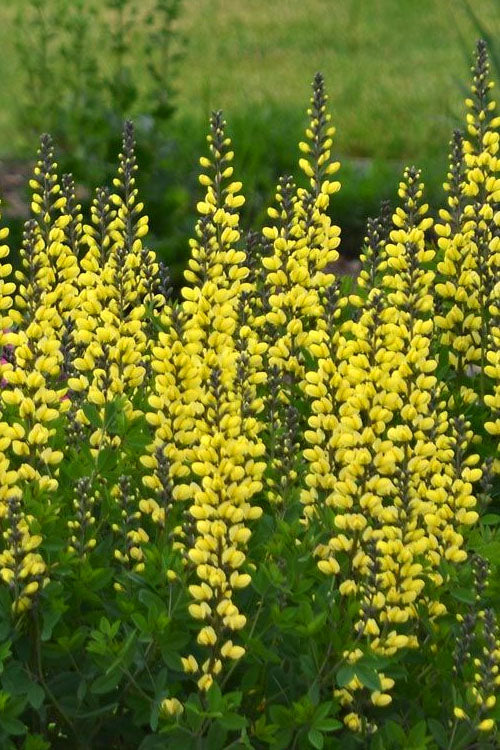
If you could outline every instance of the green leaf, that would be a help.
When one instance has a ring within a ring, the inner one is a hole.
[[[256,687],[259,681],[260,673],[260,666],[257,664],[252,664],[244,673],[242,677],[240,682],[240,686],[243,692],[248,695],[251,690]]]
[[[91,693],[98,695],[109,693],[116,688],[122,676],[120,671],[117,671],[109,675],[101,675],[95,679],[90,688]]]
[[[413,726],[408,736],[408,741],[417,746],[420,747],[424,746],[427,733],[427,725],[425,720],[422,720]]]
[[[500,523],[500,515],[496,514],[486,514],[486,515],[480,518],[480,523],[484,525],[495,525]]]
[[[15,718],[8,718],[2,717],[0,720],[0,726],[7,734],[15,736],[20,736],[25,734],[28,728],[19,720]]]
[[[226,747],[227,743],[227,736],[228,732],[227,729],[222,726],[220,722],[213,722],[209,730],[204,744],[208,750],[218,750],[221,748]]]
[[[474,604],[475,598],[474,592],[464,588],[458,588],[450,592],[453,597],[459,601],[468,604]]]
[[[245,717],[233,712],[230,712],[223,715],[219,720],[219,724],[226,729],[231,730],[238,730],[242,729],[248,725],[248,721]]]
[[[255,723],[253,728],[254,732],[256,738],[265,742],[268,744],[271,744],[274,738],[275,734],[277,728],[275,724],[266,724],[266,718],[263,714]]]
[[[316,728],[311,728],[308,733],[308,739],[312,746],[318,750],[322,750],[324,746],[324,737],[322,733]]]
[[[105,406],[105,423],[109,432],[113,432],[116,425],[116,421],[117,415],[121,407],[121,400],[115,397],[111,402],[107,402]]]
[[[322,719],[319,721],[314,722],[314,727],[320,731],[325,732],[332,732],[343,727],[343,723],[336,719],[332,718],[330,719]]]
[[[151,708],[150,717],[150,726],[152,731],[155,732],[157,731],[159,718],[159,706],[158,702],[154,702]]]
[[[223,708],[223,700],[221,690],[218,684],[214,682],[208,691],[206,696],[207,700],[207,707],[209,711],[214,712],[221,711]]]
[[[351,682],[355,675],[354,665],[346,664],[338,668],[336,675],[336,681],[338,686],[342,688]]]
[[[190,697],[186,703],[185,702],[186,718],[187,722],[190,728],[193,732],[197,732],[200,728],[203,722],[202,708],[198,696],[196,695]]]
[[[477,544],[471,545],[475,551],[487,559],[491,563],[496,564],[500,564],[500,541],[493,541],[484,543],[482,542]]]
[[[287,726],[291,723],[291,719],[290,710],[283,706],[275,704],[271,706],[269,711],[271,719],[274,723],[281,727]]]
[[[90,592],[94,593],[107,586],[114,577],[115,573],[111,565],[105,568],[82,568],[81,585],[82,583],[81,591],[82,595]]]
[[[41,686],[35,683],[32,683],[29,689],[27,694],[28,700],[32,707],[38,710],[43,703],[45,696],[45,692]]]
[[[41,641],[48,641],[52,636],[53,629],[64,613],[69,608],[61,601],[53,600],[50,602],[51,607],[44,608],[42,618],[43,616],[43,624],[41,634]]]
[[[226,706],[231,709],[240,708],[243,698],[243,693],[240,689],[229,693],[225,694]]]
[[[13,696],[27,695],[30,689],[33,684],[30,679],[27,673],[19,663],[14,662],[6,668],[2,677],[2,686],[5,691]]]
[[[400,725],[393,720],[389,720],[386,724],[384,728],[384,734],[387,739],[398,744],[400,747],[404,747],[406,743],[406,735],[404,731]]]
[[[306,635],[311,636],[317,632],[321,630],[326,621],[327,617],[327,611],[321,613],[311,621],[308,624],[306,628]]]
[[[488,717],[494,718],[496,720],[500,720],[500,701],[497,700],[496,704],[493,708],[488,711]]]
[[[37,734],[31,734],[26,737],[24,745],[22,750],[50,750],[50,743],[45,740],[41,735]]]
[[[271,746],[271,750],[288,750],[293,734],[293,729],[282,729],[276,734],[273,742]]]
[[[271,664],[281,664],[282,660],[280,656],[276,651],[276,649],[268,649],[262,642],[262,638],[249,638],[246,644],[248,651],[252,653],[256,657],[260,658]]]
[[[0,639],[2,640],[9,637],[10,631],[10,624],[8,620],[4,620],[3,622],[0,622]],[[4,589],[0,594],[0,612],[2,611],[3,603],[3,595],[6,594],[8,602],[10,602],[9,593]],[[9,615],[10,613],[10,603],[9,605]],[[5,645],[1,647],[3,649]]]
[[[117,456],[116,452],[113,448],[109,447],[105,447],[99,451],[97,458],[97,471],[102,474],[105,474],[111,471],[115,467],[117,460]]]
[[[428,725],[433,737],[437,744],[442,750],[446,750],[449,746],[449,740],[447,731],[440,722],[430,717],[427,721]]]
[[[156,594],[148,589],[144,588],[140,590],[138,597],[139,601],[146,606],[150,615],[156,620],[161,613],[167,610],[165,601]]]
[[[92,426],[97,427],[101,426],[101,422],[98,411],[95,405],[87,403],[82,404],[82,410]]]
[[[117,431],[119,435],[124,435],[124,438],[128,447],[134,450],[134,452],[138,452],[147,445],[150,440],[150,437],[145,420],[138,420],[124,432],[124,428],[128,426],[125,420],[122,427],[120,418],[117,422]]]
[[[139,613],[134,613],[130,616],[132,621],[136,627],[143,635],[150,632],[147,621],[143,614]]]
[[[356,675],[365,687],[373,691],[380,691],[381,687],[380,678],[376,670],[358,662],[354,667]]]
[[[173,732],[168,741],[166,740],[165,735],[156,734],[147,736],[141,743],[138,748],[138,750],[164,750],[169,747],[178,748],[184,750],[195,750],[197,746],[198,740],[196,737],[190,738],[186,732],[182,732],[173,727]]]
[[[161,652],[162,658],[166,665],[172,670],[177,671],[181,671],[181,657],[179,653],[168,648],[161,647]]]
[[[130,651],[132,647],[135,643],[136,637],[136,631],[131,631],[125,642],[122,647],[119,654],[113,663],[106,669],[105,675],[107,675],[114,671],[128,656]]]
[[[330,701],[323,702],[323,703],[317,707],[314,716],[315,717],[314,722],[315,727],[319,721],[327,717],[334,707]]]
[[[3,672],[4,666],[4,662],[11,654],[11,645],[12,645],[10,641],[7,641],[0,645],[0,674],[4,673]]]
[[[107,714],[112,715],[115,713],[118,706],[118,704],[116,701],[100,707],[94,710],[83,713],[79,713],[78,716],[79,719],[95,718],[102,715]]]
[[[317,705],[319,701],[320,695],[320,685],[318,680],[314,680],[308,690],[307,695],[313,705]]]
[[[79,703],[82,703],[87,693],[88,685],[86,680],[82,679],[79,684],[77,692],[77,699]]]
[[[112,624],[106,617],[102,617],[99,624],[99,628],[101,632],[107,636],[111,640],[115,638],[118,633],[120,629],[121,622],[119,620],[115,620]]]
[[[7,586],[2,586],[0,589],[0,611],[6,619],[4,623],[3,622],[1,627],[2,633],[2,639],[6,637],[10,629],[8,626],[8,618],[10,617],[11,609],[11,601],[9,592]],[[7,632],[4,631],[7,626]]]

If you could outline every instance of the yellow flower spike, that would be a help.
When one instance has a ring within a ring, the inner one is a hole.
[[[364,247],[360,255],[360,259],[362,266],[357,281],[358,286],[365,290],[369,294],[371,290],[377,287],[381,280],[381,274],[387,260],[386,247],[389,236],[390,226],[390,203],[386,201],[381,204],[381,211],[379,216],[374,219],[368,219],[367,226],[367,233],[364,239]]]
[[[361,584],[340,577],[340,592],[350,597],[361,589],[363,605],[379,613],[358,622],[355,629],[372,640],[371,647],[382,655],[415,645],[410,637],[393,632],[380,639],[381,623],[406,623],[417,614],[412,604],[423,595],[426,575],[421,564],[411,564],[414,557],[426,552],[436,535],[444,541],[444,557],[457,563],[465,558],[461,537],[441,514],[440,503],[449,496],[430,489],[428,499],[436,503],[434,511],[423,514],[429,529],[422,531],[423,536],[413,540],[415,524],[419,527],[423,475],[433,480],[453,472],[454,453],[448,436],[435,444],[432,435],[438,422],[442,431],[449,433],[451,429],[441,402],[436,409],[430,396],[437,383],[431,374],[438,364],[429,357],[433,325],[430,319],[432,274],[417,266],[410,287],[400,271],[412,266],[406,245],[414,244],[413,251],[425,263],[429,261],[423,234],[430,224],[422,218],[427,207],[420,204],[422,189],[417,170],[407,170],[399,191],[405,205],[394,214],[398,229],[391,233],[392,244],[386,244],[384,228],[372,222],[366,269],[361,279],[369,294],[357,322],[346,322],[331,349],[333,356],[319,360],[317,372],[307,373],[305,391],[310,396],[313,413],[305,437],[311,447],[303,453],[310,466],[302,496],[305,523],[315,523],[316,509],[324,504],[335,509],[335,532],[328,545],[318,546],[319,568],[328,573],[331,550],[356,550],[351,563]],[[453,496],[454,524],[474,523],[478,515],[462,506],[461,495]],[[402,507],[391,475],[397,476],[403,457],[408,470],[403,485],[406,498]],[[392,275],[382,278],[389,291],[387,302],[378,288],[386,259],[399,259]],[[382,567],[376,588],[364,582],[374,564]],[[447,612],[438,602],[427,602],[432,619]],[[428,562],[437,567],[440,557],[429,550]],[[372,540],[373,528],[381,528],[376,546]],[[400,584],[396,589],[392,569],[399,570]],[[389,508],[382,502],[387,495],[397,504]],[[363,483],[364,494],[359,493],[360,479],[369,471]],[[435,575],[428,569],[429,579],[440,585]],[[376,476],[377,468],[387,476]]]
[[[24,515],[21,496],[12,494],[7,502],[6,515],[8,522],[8,527],[4,534],[5,546],[4,550],[0,555],[1,579],[8,584],[14,594],[14,598],[12,602],[12,611],[17,615],[24,613],[32,607],[41,587],[45,586],[48,580],[45,575],[47,570],[46,565],[40,554],[34,552],[41,544],[43,538],[39,535],[31,535],[28,523],[31,519]]]
[[[153,349],[152,369],[156,373],[148,420],[154,426],[155,439],[142,463],[149,474],[144,477],[144,484],[154,490],[168,524],[170,507],[183,502],[189,510],[184,525],[172,530],[178,540],[173,546],[196,577],[188,589],[195,602],[188,607],[192,617],[202,620],[210,614],[213,623],[199,632],[199,644],[220,651],[224,643],[223,631],[243,628],[247,619],[230,600],[233,591],[250,585],[250,576],[240,570],[245,561],[244,548],[251,533],[242,523],[260,516],[261,510],[247,502],[261,487],[261,476],[266,464],[256,460],[264,449],[258,438],[259,426],[253,415],[260,407],[255,390],[263,374],[262,349],[251,325],[244,326],[253,314],[244,252],[234,247],[239,238],[237,209],[244,203],[238,193],[242,185],[236,181],[225,183],[233,175],[226,165],[232,157],[220,112],[212,117],[209,144],[213,158],[200,162],[209,173],[201,181],[208,189],[200,208],[202,218],[197,227],[197,239],[191,243],[192,254],[186,278],[193,286],[184,288],[182,307],[169,310],[170,327],[159,336],[158,346]],[[199,690],[206,690],[222,669],[221,658],[204,661]],[[240,647],[234,645],[225,658],[239,658],[244,654]],[[213,609],[212,602],[222,598],[227,607]],[[186,550],[184,540],[194,535],[194,544]],[[219,411],[219,422],[213,422],[214,410]],[[198,276],[203,266],[205,277],[202,283]],[[183,660],[184,668],[193,672],[188,662]],[[192,471],[193,482],[185,481]],[[166,507],[164,497],[172,498]]]
[[[18,323],[19,321],[14,311],[11,311],[13,302],[12,297],[15,291],[15,285],[9,282],[5,282],[4,277],[11,275],[12,267],[10,264],[2,262],[0,265],[0,344],[3,349],[8,343],[7,334],[14,322]],[[9,232],[8,228],[0,228],[0,258],[2,261],[8,256],[9,250],[8,246],[2,242],[8,237]],[[5,371],[9,369],[8,362],[3,362],[0,366],[0,374],[4,376]]]
[[[122,474],[111,490],[111,495],[114,500],[114,509],[113,516],[121,522],[112,524],[112,529],[115,534],[115,548],[113,552],[115,560],[121,565],[140,575],[144,570],[144,553],[142,548],[149,540],[149,534],[140,526],[142,515],[136,491],[133,490],[130,478]]]
[[[166,296],[158,291],[161,284],[161,272],[152,252],[143,247],[142,239],[147,232],[148,218],[142,215],[143,204],[137,200],[135,177],[137,169],[133,127],[128,121],[124,128],[122,152],[117,177],[114,182],[117,192],[111,196],[104,190],[97,191],[92,210],[92,226],[84,225],[82,243],[87,244],[89,249],[82,261],[83,272],[76,326],[75,340],[84,345],[84,355],[75,359],[74,363],[79,379],[72,378],[69,384],[81,393],[86,390],[88,399],[97,406],[104,406],[120,395],[123,399],[123,411],[128,420],[134,421],[142,412],[133,409],[132,400],[151,371],[151,349],[154,345],[153,320],[169,313],[165,308]],[[101,436],[96,446],[95,458],[107,445],[117,444],[108,434]],[[96,368],[96,360],[100,361],[100,366]]]
[[[494,437],[500,435],[500,322],[500,282],[495,288],[493,296],[493,300],[492,311],[494,315],[491,319],[490,328],[490,332],[487,338],[486,363],[484,370],[487,387],[492,393],[484,395],[484,403],[488,408],[490,413],[490,417],[485,423],[485,428],[488,433]],[[500,464],[498,459],[494,463],[493,469],[497,474],[500,469]],[[497,441],[497,455],[500,456],[500,441]]]
[[[339,232],[322,213],[327,204],[323,206],[321,212],[316,212],[314,197],[303,191],[295,195],[295,187],[290,179],[281,179],[276,200],[284,209],[277,226],[269,230],[268,235],[274,237],[273,247],[274,254],[262,259],[263,268],[269,272],[264,275],[270,310],[266,315],[270,335],[269,360],[272,378],[280,382],[280,399],[275,406],[268,404],[268,410],[276,409],[276,419],[289,426],[284,429],[295,430],[293,412],[284,405],[290,401],[289,387],[285,390],[280,373],[286,373],[286,380],[291,379],[302,386],[305,371],[301,349],[308,339],[315,344],[313,332],[323,313],[322,298],[324,287],[333,280],[333,275],[323,272],[326,264],[336,259]],[[280,501],[287,489],[275,487],[272,475],[268,496],[273,501]],[[275,474],[283,476],[285,459],[276,450],[273,465]],[[307,222],[306,215],[317,227],[317,232],[306,238],[303,232]],[[295,471],[290,465],[286,484],[293,484]],[[328,248],[329,252],[317,251],[316,242]],[[287,235],[292,238],[287,243],[284,239]],[[271,394],[276,386],[269,385]],[[305,320],[308,331],[304,330]]]
[[[492,330],[496,326],[494,314],[491,318],[486,311],[495,307],[495,282],[500,264],[495,240],[497,220],[490,204],[496,201],[497,185],[498,118],[494,116],[495,102],[491,101],[488,57],[485,42],[478,41],[473,71],[472,96],[466,100],[468,129],[468,139],[456,134],[453,143],[447,184],[449,210],[441,212],[444,223],[438,227],[443,240],[440,245],[443,251],[442,261],[438,264],[439,280],[436,290],[443,300],[443,314],[438,317],[438,324],[441,329],[441,343],[448,349],[450,363],[460,376],[474,374],[475,368],[484,369],[486,354]]]
[[[404,301],[409,307],[420,315],[430,312],[432,308],[431,286],[434,278],[434,272],[425,270],[423,264],[433,260],[434,253],[425,247],[425,232],[433,223],[431,218],[422,218],[429,206],[421,203],[423,185],[420,181],[421,172],[413,167],[405,170],[404,179],[400,184],[399,195],[403,202],[403,207],[398,207],[392,218],[393,224],[398,228],[390,233],[390,243],[384,244],[384,250],[387,254],[387,264],[394,272],[383,276],[383,285],[393,291],[388,296],[388,302],[401,310]]]

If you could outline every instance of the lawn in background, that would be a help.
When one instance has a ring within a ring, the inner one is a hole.
[[[337,129],[335,150],[343,161],[343,190],[334,203],[336,218],[346,229],[354,248],[359,241],[366,215],[375,211],[379,200],[392,196],[402,164],[415,163],[423,167],[431,198],[439,189],[445,173],[447,145],[453,128],[459,123],[463,93],[459,82],[467,79],[469,60],[477,34],[465,11],[463,0],[258,0],[186,0],[179,27],[188,42],[178,75],[177,112],[170,126],[177,143],[174,153],[181,191],[183,180],[191,192],[210,110],[223,107],[235,144],[238,167],[247,190],[249,219],[262,214],[277,175],[293,170],[296,159],[296,144],[304,125],[310,80],[317,69],[324,73]],[[0,78],[3,92],[0,113],[0,158],[18,154],[21,141],[15,127],[14,109],[20,78],[12,41],[17,32],[11,21],[22,0],[0,0]],[[497,0],[474,0],[475,11],[491,32],[500,29],[500,9]]]

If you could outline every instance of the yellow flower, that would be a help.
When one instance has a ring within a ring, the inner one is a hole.
[[[199,690],[204,692],[208,691],[214,682],[212,674],[208,673],[203,675],[197,682]]]
[[[187,657],[181,657],[182,666],[185,673],[196,673],[199,669],[198,664],[194,656],[190,655]]]
[[[379,707],[383,707],[388,705],[392,702],[392,698],[389,694],[378,691],[371,692],[371,700],[374,705]]]
[[[494,729],[496,724],[495,720],[490,718],[488,719],[484,719],[477,725],[477,729],[482,732],[488,732]]]
[[[228,640],[222,647],[220,651],[222,657],[234,660],[240,659],[245,653],[245,649],[240,646],[234,645],[232,641]]]
[[[178,716],[182,714],[184,710],[182,703],[176,698],[165,698],[160,704],[160,711],[168,716]]]
[[[202,629],[199,633],[197,638],[197,642],[201,645],[209,646],[213,646],[217,641],[217,636],[212,626],[207,626]]]
[[[362,722],[360,717],[356,712],[351,712],[344,717],[344,723],[351,731],[356,732],[361,732],[362,728]]]

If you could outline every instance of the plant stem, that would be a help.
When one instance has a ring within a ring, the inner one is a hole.
[[[79,735],[73,723],[69,718],[48,686],[44,676],[42,661],[40,632],[38,618],[38,613],[34,613],[35,645],[36,660],[38,677],[39,681],[56,710],[67,726],[69,727],[75,738],[78,746],[81,746],[79,740]]]
[[[458,724],[458,719],[455,719],[455,720],[449,742],[447,748],[447,750],[453,750],[453,745],[454,739]]]

